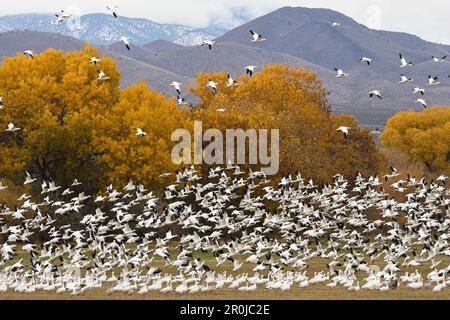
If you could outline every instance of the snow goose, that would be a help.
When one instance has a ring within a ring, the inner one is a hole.
[[[370,58],[364,57],[360,59],[360,62],[363,63],[367,63],[367,65],[371,65],[372,61],[372,59]]]
[[[341,69],[336,68],[333,70],[335,70],[337,74],[336,77],[336,78],[347,77],[350,75],[346,73]]]
[[[348,138],[350,127],[349,127],[342,126],[338,128],[337,131],[342,132],[346,140]]]
[[[103,71],[99,70],[98,71],[98,76],[97,80],[101,81],[105,81],[110,79],[110,77],[106,76],[106,75]]]
[[[206,86],[211,88],[214,94],[218,93],[217,92],[217,82],[210,80],[209,79]]]
[[[174,81],[174,82],[171,83],[170,86],[173,86],[177,92],[179,96],[180,94],[181,96],[181,87],[182,83]]]
[[[15,127],[16,126],[12,123],[9,123],[7,129],[4,131],[9,132],[14,132],[19,131],[22,129]]]
[[[253,74],[256,70],[257,66],[250,65],[250,66],[245,67],[246,71],[246,74],[250,76],[251,78]]]
[[[145,136],[148,134],[140,128],[136,128],[136,135],[139,136]]]
[[[110,11],[115,18],[117,18],[118,17],[117,10],[119,7],[117,6],[111,6],[107,5],[106,7],[108,11]]]
[[[417,87],[415,87],[413,93],[415,94],[419,94],[423,96],[425,93],[425,89]]]
[[[96,65],[97,64],[101,62],[102,60],[102,59],[95,57],[91,57],[89,63],[92,64]]]
[[[370,92],[369,91],[370,98],[371,98],[375,96],[379,98],[379,99],[383,99],[382,98],[381,94],[379,90],[374,90]]]
[[[402,84],[411,82],[415,81],[411,78],[406,77],[404,74],[401,74],[401,80],[398,82]]]
[[[408,62],[400,52],[399,56],[401,61],[401,65],[400,67],[402,68],[411,67],[413,63],[412,62]]]
[[[231,74],[227,74],[227,87],[230,87],[237,84],[237,81],[234,80],[230,75]]]
[[[120,41],[124,44],[128,51],[129,49],[130,51],[130,43],[128,38],[124,36],[122,36],[121,38],[120,36]]]
[[[210,51],[213,47],[215,43],[215,41],[209,40],[204,40],[201,45],[202,46],[208,46],[208,47]]]
[[[266,41],[266,39],[262,37],[263,36],[257,33],[252,30],[250,30],[250,32],[253,38],[252,42],[259,42]]]
[[[34,57],[34,52],[31,50],[27,50],[23,51],[23,53],[24,55],[33,59]]]
[[[448,56],[444,56],[439,58],[440,57],[436,57],[432,56],[433,61],[436,63],[441,63],[445,61],[447,57]]]
[[[430,74],[428,77],[428,85],[431,86],[436,86],[440,84],[440,81],[439,83],[438,78],[437,76],[433,77]]]
[[[178,95],[177,98],[177,104],[180,105],[186,105],[187,103],[185,99]]]
[[[427,108],[427,101],[424,99],[418,99],[414,102],[421,104],[424,108]]]

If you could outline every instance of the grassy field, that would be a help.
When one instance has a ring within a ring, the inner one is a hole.
[[[450,287],[439,292],[432,292],[432,287],[416,290],[407,288],[402,284],[399,288],[384,292],[368,290],[362,290],[358,292],[353,292],[341,287],[329,288],[324,284],[314,285],[304,288],[299,288],[295,283],[290,290],[285,292],[265,289],[262,285],[254,292],[242,292],[232,289],[225,289],[195,294],[178,294],[174,293],[164,294],[157,292],[151,292],[145,295],[120,293],[107,294],[108,285],[100,289],[94,289],[77,296],[66,293],[62,294],[51,292],[38,292],[31,294],[26,294],[10,291],[0,295],[0,300],[26,300],[30,299],[45,300],[156,300],[180,300],[184,299],[197,300],[317,300],[425,300],[450,300]],[[330,261],[320,258],[311,259],[307,273],[310,277],[316,272],[327,270],[325,265]],[[422,266],[406,269],[405,271],[412,272],[419,270],[424,278],[429,271],[429,262]],[[154,259],[152,266],[159,267],[167,273],[177,272],[172,268],[165,268],[162,259]],[[194,254],[211,266],[215,267],[215,261],[210,255],[201,253]],[[238,274],[248,273],[252,274],[252,265],[244,264]],[[215,270],[219,272],[230,270],[231,265],[225,264]],[[442,265],[447,266],[450,262],[450,257],[441,257]],[[363,279],[364,273],[359,272],[357,276],[361,286],[364,284]],[[26,255],[21,251],[19,257],[24,259],[26,265]],[[382,263],[372,263],[378,265]]]

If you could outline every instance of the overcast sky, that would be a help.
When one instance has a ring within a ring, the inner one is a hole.
[[[235,27],[242,22],[239,17],[242,13],[250,18],[254,18],[284,6],[298,6],[327,8],[339,11],[372,28],[413,33],[427,40],[450,44],[450,1],[446,0],[323,0],[112,0],[108,1],[100,0],[0,0],[0,15],[36,12],[54,12],[74,6],[78,7],[81,13],[104,12],[106,4],[119,5],[119,14],[131,17],[140,17],[163,23],[177,23],[200,27],[205,27],[212,23],[229,28]]]

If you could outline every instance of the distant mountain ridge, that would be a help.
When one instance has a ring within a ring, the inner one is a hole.
[[[369,128],[382,127],[390,116],[401,110],[422,110],[422,106],[414,102],[418,97],[412,93],[414,87],[418,86],[426,89],[425,98],[429,105],[450,105],[450,60],[439,64],[432,61],[431,56],[450,56],[450,46],[428,42],[410,34],[372,30],[337,12],[331,10],[286,7],[251,21],[218,37],[212,50],[198,46],[180,46],[167,39],[153,40],[141,45],[131,39],[131,51],[126,50],[123,44],[114,41],[102,46],[100,52],[116,59],[118,67],[122,74],[122,87],[144,80],[151,87],[170,96],[174,96],[174,89],[168,85],[173,81],[183,82],[183,94],[190,103],[196,100],[186,92],[189,83],[193,83],[198,72],[227,72],[236,77],[244,73],[247,65],[258,65],[258,72],[268,63],[284,63],[290,66],[315,71],[329,93],[328,99],[334,113],[348,113],[357,116],[361,125]],[[41,52],[50,47],[67,51],[82,49],[84,42],[74,38],[54,33],[32,32],[8,32],[0,34],[0,55],[10,56],[27,49]],[[250,28],[263,35],[268,41],[257,43],[251,42]],[[410,68],[400,69],[399,52],[415,64]],[[441,84],[435,87],[428,86],[428,75],[438,76]],[[399,83],[401,73],[414,78],[414,82],[405,85]],[[381,90],[383,100],[369,98],[368,91]],[[349,73],[350,77],[336,79],[334,67]],[[372,65],[362,64],[359,60],[363,55],[374,59]],[[343,26],[336,28],[330,27],[333,20],[341,22]],[[121,33],[120,20],[116,20],[116,31],[115,35]],[[171,33],[164,31],[165,38]]]
[[[27,14],[4,16],[0,17],[0,32],[19,31],[31,31],[59,33],[63,35],[69,36],[98,45],[108,45],[118,41],[120,37],[125,36],[129,38],[131,42],[142,45],[157,40],[164,40],[173,42],[182,45],[194,45],[199,43],[204,39],[212,39],[217,37],[226,32],[227,30],[216,27],[204,28],[197,28],[175,24],[160,24],[146,19],[122,17],[114,18],[112,15],[100,13],[81,15],[79,27],[75,28],[70,27],[65,23],[58,24],[54,15],[50,14]]]

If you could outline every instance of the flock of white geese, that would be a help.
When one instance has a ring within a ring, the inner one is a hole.
[[[359,173],[352,182],[337,174],[331,183],[320,186],[298,174],[285,176],[279,182],[271,181],[261,172],[242,172],[239,167],[230,165],[210,169],[204,177],[192,167],[161,176],[174,182],[165,189],[165,196],[160,197],[131,181],[120,191],[110,186],[101,194],[94,196],[84,194],[82,184],[75,180],[71,187],[64,190],[51,181],[42,183],[40,197],[23,194],[15,208],[0,207],[1,238],[0,257],[0,293],[10,292],[31,293],[42,291],[79,295],[94,289],[104,290],[109,294],[117,292],[143,294],[153,291],[164,293],[193,293],[230,289],[247,292],[257,290],[288,290],[318,285],[345,288],[349,290],[394,290],[400,287],[413,289],[428,288],[433,291],[440,291],[450,286],[450,192],[446,185],[448,178],[443,175],[434,181],[413,177],[402,181],[394,168],[384,177],[373,176],[366,179]],[[38,182],[27,173],[25,184],[39,188]]]
[[[94,289],[104,289],[108,293],[120,292],[144,294],[154,291],[164,293],[195,293],[226,289],[248,292],[256,290],[289,290],[317,285],[345,288],[349,290],[394,290],[400,287],[440,291],[450,286],[450,192],[446,185],[448,178],[443,175],[434,181],[408,176],[407,180],[399,180],[399,173],[394,169],[385,177],[374,176],[367,178],[358,174],[352,182],[337,174],[331,183],[320,186],[298,174],[285,176],[279,181],[269,181],[263,172],[242,172],[239,166],[230,165],[211,169],[204,178],[193,166],[173,173],[161,174],[162,178],[174,180],[161,198],[132,181],[122,190],[117,190],[111,185],[100,195],[85,195],[82,184],[75,180],[70,188],[64,190],[52,181],[41,183],[41,197],[23,193],[16,208],[0,206],[0,293],[10,292],[31,293],[41,291],[79,295]],[[38,188],[36,179],[27,172],[24,184]],[[181,93],[181,83],[173,82],[180,103],[184,103]],[[262,36],[251,31],[254,42],[267,40]],[[413,65],[401,55],[402,69]],[[208,81],[207,86],[217,93],[217,82]],[[63,12],[57,16],[60,23],[71,16]],[[247,74],[251,77],[257,66],[247,66]],[[103,81],[110,78],[100,70],[98,80]],[[10,123],[6,131],[13,132],[21,130]],[[340,126],[339,130],[347,137],[350,128]],[[202,44],[212,50],[214,42],[207,40]],[[344,71],[336,69],[337,77],[349,76]],[[382,99],[381,93],[376,89],[369,94]],[[373,59],[362,57],[361,62],[370,65]],[[101,58],[92,57],[91,64],[100,64]],[[229,75],[227,86],[238,84]],[[138,127],[136,134],[143,137],[147,133]],[[438,85],[437,79],[430,76],[430,85]],[[117,7],[107,7],[116,18]],[[129,51],[131,46],[126,38],[121,38]],[[24,54],[33,59],[34,53],[28,49]],[[0,193],[8,188],[0,182]],[[416,93],[423,94],[425,89],[417,88]],[[403,75],[401,82],[412,82]],[[435,58],[436,63],[442,62],[445,58]],[[339,27],[341,23],[333,22],[332,27]],[[384,186],[393,189],[387,193]]]

